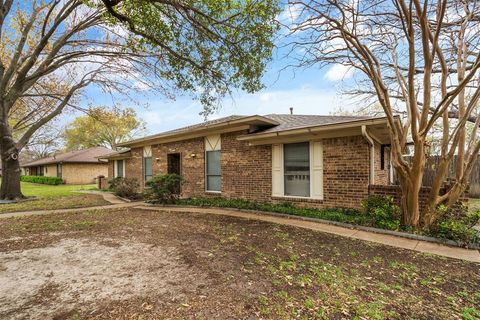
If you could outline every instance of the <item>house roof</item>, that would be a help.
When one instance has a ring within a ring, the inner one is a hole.
[[[258,115],[245,116],[237,115],[232,115],[230,116],[216,119],[189,126],[163,132],[142,138],[133,140],[116,145],[119,147],[129,147],[139,145],[158,140],[169,139],[176,137],[182,137],[188,134],[190,135],[196,133],[205,134],[206,132],[210,132],[214,130],[222,130],[236,128],[243,126],[248,126],[252,125],[259,126],[270,126],[279,125],[279,123],[272,119]]]
[[[28,163],[22,164],[22,167],[26,167],[42,165],[50,164],[63,163],[94,163],[105,162],[97,158],[107,154],[112,153],[112,150],[104,147],[94,147],[90,148],[81,150],[73,151],[55,155],[51,157],[44,158],[33,161]]]
[[[144,145],[148,143],[159,143],[180,140],[212,133],[216,130],[228,130],[233,131],[241,125],[246,125],[250,126],[250,132],[244,136],[256,136],[266,134],[273,134],[298,129],[347,124],[356,122],[360,123],[371,120],[383,122],[387,118],[383,117],[357,116],[337,116],[315,115],[270,114],[264,116],[256,115],[248,116],[234,115],[213,120],[168,131],[123,143],[117,146],[128,147]]]
[[[373,119],[378,117],[360,116],[347,116],[313,115],[277,114],[269,114],[264,117],[277,121],[279,125],[259,131],[263,133],[277,132],[294,129],[303,128],[326,125],[331,124],[343,123],[361,120]]]
[[[99,159],[123,159],[131,157],[131,153],[130,149],[122,149],[124,150],[120,150],[108,153],[97,157]]]

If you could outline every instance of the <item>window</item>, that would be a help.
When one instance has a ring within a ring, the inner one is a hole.
[[[143,149],[143,164],[144,182],[146,182],[152,179],[153,177],[152,158],[152,146],[145,146]]]
[[[116,160],[116,173],[115,177],[119,177],[123,178],[124,176],[124,160]]]
[[[144,157],[144,181],[146,182],[152,179],[153,175],[152,170],[152,157]]]
[[[313,199],[324,200],[323,187],[323,146],[322,141],[311,141],[311,142],[288,144],[272,144],[272,197],[289,197],[293,196],[300,197],[307,197]]]
[[[310,147],[308,142],[304,143],[284,144],[284,194],[287,196],[293,196],[310,197]]]
[[[220,163],[221,151],[206,151],[206,191],[212,191],[221,192],[221,165]]]
[[[221,192],[221,135],[211,135],[205,137],[205,182],[206,186],[205,187],[206,191]]]
[[[63,164],[59,163],[56,165],[57,169],[56,167],[57,171],[57,177],[62,178],[62,165]]]

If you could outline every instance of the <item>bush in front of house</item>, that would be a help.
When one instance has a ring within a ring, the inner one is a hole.
[[[326,208],[322,209],[297,207],[290,203],[280,203],[258,202],[241,199],[213,198],[199,198],[179,199],[175,202],[180,205],[187,205],[205,207],[218,207],[271,212],[314,218],[357,225],[408,232],[412,232],[412,230],[404,230],[401,225],[401,215],[400,208],[393,201],[391,197],[373,196],[366,199],[362,202],[365,212],[363,213],[353,209],[335,208]],[[476,225],[480,219],[480,210],[473,213],[465,213],[462,217],[449,215],[445,215],[440,219],[435,227],[430,230],[417,230],[418,233],[439,238],[455,241],[466,244],[480,244],[480,236],[477,230],[471,227]]]
[[[435,237],[453,240],[464,244],[475,243],[480,243],[480,232],[473,227],[479,223],[480,219],[480,210],[469,212],[466,207],[455,207],[448,211],[444,205],[440,205],[437,209],[439,212],[439,218],[433,226],[428,230],[428,234]]]
[[[180,175],[176,174],[165,174],[156,176],[146,183],[146,188],[144,192],[144,197],[147,202],[159,204],[171,204],[175,203],[178,199],[180,194],[180,187],[183,181],[183,179]]]
[[[219,198],[200,198],[180,199],[175,203],[182,205],[188,205],[206,207],[220,207],[262,211],[279,213],[314,218],[335,221],[345,223],[371,226],[370,218],[365,215],[360,214],[357,210],[352,209],[334,208],[328,208],[322,209],[297,207],[292,204],[287,202],[281,203],[259,202],[232,198],[230,199],[217,197]]]
[[[35,176],[23,175],[25,176],[21,176],[21,181],[26,182],[41,184],[52,185],[57,185],[62,184],[64,183],[63,179],[58,177],[40,176]]]
[[[140,194],[138,192],[140,185],[137,178],[128,178],[118,177],[109,181],[109,189],[113,191],[115,195],[119,196],[119,197],[128,199],[132,200],[136,200],[140,198]]]
[[[361,204],[365,211],[365,214],[371,218],[373,222],[373,226],[378,227],[383,229],[394,230],[399,230],[401,222],[401,211],[399,206],[394,203],[393,197],[389,196],[372,195],[362,200]]]

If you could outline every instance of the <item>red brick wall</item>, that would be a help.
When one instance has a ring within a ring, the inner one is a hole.
[[[125,168],[125,177],[130,178],[137,178],[139,182],[142,190],[144,184],[143,179],[144,181],[143,174],[143,146],[138,148],[131,148],[131,158],[127,159],[124,164]]]
[[[400,186],[396,185],[369,185],[369,194],[371,195],[392,196],[396,204],[400,206],[401,198],[402,193],[401,192]],[[431,188],[429,187],[422,187],[419,196],[419,201],[420,211],[423,212],[426,206]],[[468,207],[468,191],[466,191],[459,201]],[[446,191],[446,185],[440,190],[440,194],[444,194]]]
[[[272,188],[271,187],[272,182],[271,145],[259,146],[249,146],[247,142],[237,140],[236,137],[241,134],[245,134],[247,132],[225,134],[221,136],[221,159],[222,181],[222,196],[230,198],[235,198],[252,199],[258,201],[267,201],[271,199]]]
[[[167,162],[167,154],[172,153],[181,153],[181,175],[184,177],[185,181],[182,187],[182,196],[186,197],[203,196],[205,193],[205,174],[204,159],[205,155],[204,138],[197,138],[188,140],[152,146],[153,170],[153,176],[168,173]]]
[[[368,195],[369,157],[368,144],[362,136],[323,139],[324,159],[324,201],[318,200],[280,197],[272,198],[271,145],[249,146],[247,142],[236,140],[237,136],[246,132],[222,133],[221,140],[222,196],[229,198],[240,198],[258,201],[291,202],[299,205],[319,207],[337,207],[360,208],[360,201]],[[167,153],[181,153],[181,173],[185,180],[182,190],[183,197],[215,196],[219,194],[205,193],[204,137],[152,146],[153,170],[154,175],[167,173]],[[143,186],[143,148],[133,148],[132,153],[132,158],[126,161],[126,177],[137,177]]]
[[[114,177],[114,169],[115,161],[113,160],[109,160],[108,165],[108,172],[107,181],[113,179]]]
[[[360,200],[368,195],[369,171],[369,148],[365,139],[361,136],[353,136],[355,137],[332,138],[323,140],[324,158],[324,205],[327,207],[337,207],[360,208]]]
[[[400,206],[401,194],[401,188],[397,185],[369,185],[369,194],[372,195],[389,196],[393,197],[395,203]],[[423,211],[425,207],[427,202],[430,189],[429,187],[422,187],[421,191],[419,195],[420,211]]]

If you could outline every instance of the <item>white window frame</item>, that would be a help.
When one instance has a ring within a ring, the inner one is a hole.
[[[323,172],[324,168],[323,161],[323,145],[321,141],[307,141],[309,144],[309,160],[310,182],[310,196],[295,196],[285,195],[284,154],[284,144],[276,144],[272,145],[272,197],[279,197],[305,199],[324,200],[324,195]],[[320,159],[315,159],[314,148],[318,148],[318,152],[320,152]]]
[[[204,164],[204,178],[205,182],[204,184],[205,192],[212,193],[221,194],[222,192],[222,181],[221,158],[221,136],[219,133],[218,135],[214,135],[206,136],[204,140],[205,140]],[[208,190],[207,173],[207,153],[211,151],[219,151],[220,153],[220,190]]]
[[[118,178],[119,177],[118,172],[118,161],[123,161],[122,172],[122,177],[125,178],[125,173],[126,161],[124,159],[120,159],[118,160],[114,160],[114,178]]]

